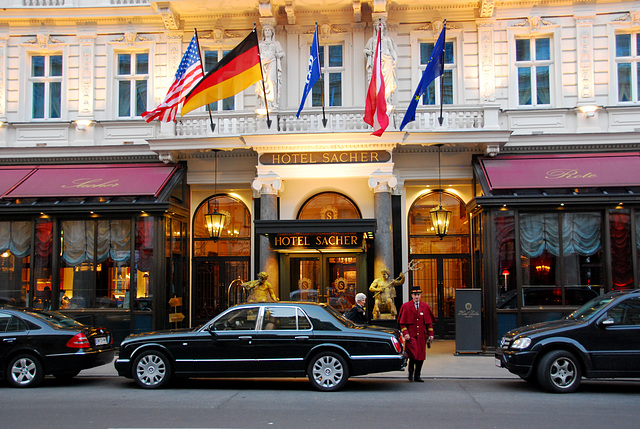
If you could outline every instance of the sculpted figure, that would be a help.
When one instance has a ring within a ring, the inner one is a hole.
[[[275,34],[274,27],[270,24],[264,24],[262,29],[263,39],[259,43],[259,47],[263,71],[264,83],[264,90],[261,81],[256,86],[256,93],[258,96],[258,108],[265,108],[265,91],[269,109],[278,109],[280,94],[280,89],[282,85],[282,60],[286,53],[279,42],[275,40]]]
[[[383,22],[381,26],[382,31],[381,40],[381,55],[382,73],[385,84],[385,96],[388,105],[391,105],[391,97],[397,86],[396,72],[397,58],[397,49],[396,44],[387,34],[387,30],[386,23]],[[374,27],[374,34],[367,43],[364,51],[366,58],[367,83],[371,82],[372,70],[377,40],[378,26],[377,23]]]
[[[382,313],[390,313],[391,318],[395,318],[397,314],[397,310],[394,301],[396,293],[395,287],[403,284],[405,279],[404,273],[402,273],[395,279],[390,279],[390,271],[386,268],[382,270],[382,277],[374,280],[368,289],[374,293],[374,306],[372,314],[373,319],[379,319]]]
[[[279,301],[274,292],[271,284],[267,281],[268,275],[266,272],[260,272],[258,275],[256,280],[249,281],[242,283],[242,286],[249,291],[248,302],[264,302],[269,301],[275,302]]]

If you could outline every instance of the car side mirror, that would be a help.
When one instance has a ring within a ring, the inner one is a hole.
[[[218,335],[216,331],[215,324],[212,323],[207,329],[207,330],[212,336],[217,337]]]

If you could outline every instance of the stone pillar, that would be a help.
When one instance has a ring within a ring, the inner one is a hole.
[[[259,177],[254,180],[252,186],[260,195],[260,220],[277,220],[278,213],[277,200],[278,191],[282,189],[282,182],[276,174],[271,174]],[[278,254],[270,249],[268,238],[262,235],[258,237],[260,254],[258,271],[265,271],[269,276],[268,280],[279,294],[279,271]]]
[[[377,222],[375,235],[374,248],[375,255],[374,260],[374,273],[377,278],[380,274],[383,268],[393,270],[393,251],[392,228],[391,222],[392,218],[391,193],[392,189],[397,185],[397,180],[395,176],[389,173],[375,172],[370,176],[369,185],[374,193],[374,211]]]

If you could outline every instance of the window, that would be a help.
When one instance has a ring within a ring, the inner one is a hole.
[[[204,52],[204,64],[205,74],[214,68],[218,63],[230,50],[209,50]],[[231,111],[235,109],[235,96],[231,96],[220,101],[209,104],[211,111]]]
[[[35,119],[54,119],[61,118],[61,107],[62,87],[63,65],[62,55],[35,55],[31,57],[31,71],[32,99],[32,117]]]
[[[116,77],[118,89],[118,117],[130,117],[141,116],[147,109],[147,83],[149,75],[149,57],[148,53],[122,53],[117,55],[117,64]]]
[[[343,83],[344,61],[344,48],[342,44],[336,44],[334,45],[321,45],[318,47],[322,79],[318,80],[312,89],[312,106],[317,107],[322,106],[322,89],[320,85],[324,85],[324,89],[325,105],[332,106],[343,106]]]
[[[440,104],[441,99],[444,104],[453,104],[454,94],[454,81],[453,79],[455,67],[454,54],[454,42],[445,42],[445,68],[443,76],[439,79],[443,79],[442,84],[442,93],[441,95],[440,81],[437,79],[430,83],[423,95],[422,102],[423,105],[435,105]],[[420,43],[420,70],[422,75],[431,56],[435,43]]]
[[[618,101],[625,102],[638,101],[640,98],[640,89],[639,91],[640,81],[639,77],[640,71],[640,34],[617,34],[615,40],[616,45],[615,58],[617,70],[617,79]]]
[[[551,39],[547,37],[524,39],[516,39],[515,44],[515,54],[518,84],[518,104],[531,106],[544,105],[548,105],[551,103],[550,92],[551,50]]]
[[[214,322],[214,329],[218,331],[231,330],[254,330],[256,325],[257,317],[259,311],[259,307],[251,307],[249,308],[241,308],[230,311],[222,316]]]

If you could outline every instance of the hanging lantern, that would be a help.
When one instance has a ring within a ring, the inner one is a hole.
[[[215,209],[212,213],[205,214],[205,224],[210,237],[216,242],[220,237],[224,226],[226,222],[227,215],[219,212]]]
[[[445,209],[440,205],[437,209],[435,208],[430,211],[431,220],[437,236],[442,240],[447,234],[451,218],[452,212]]]

